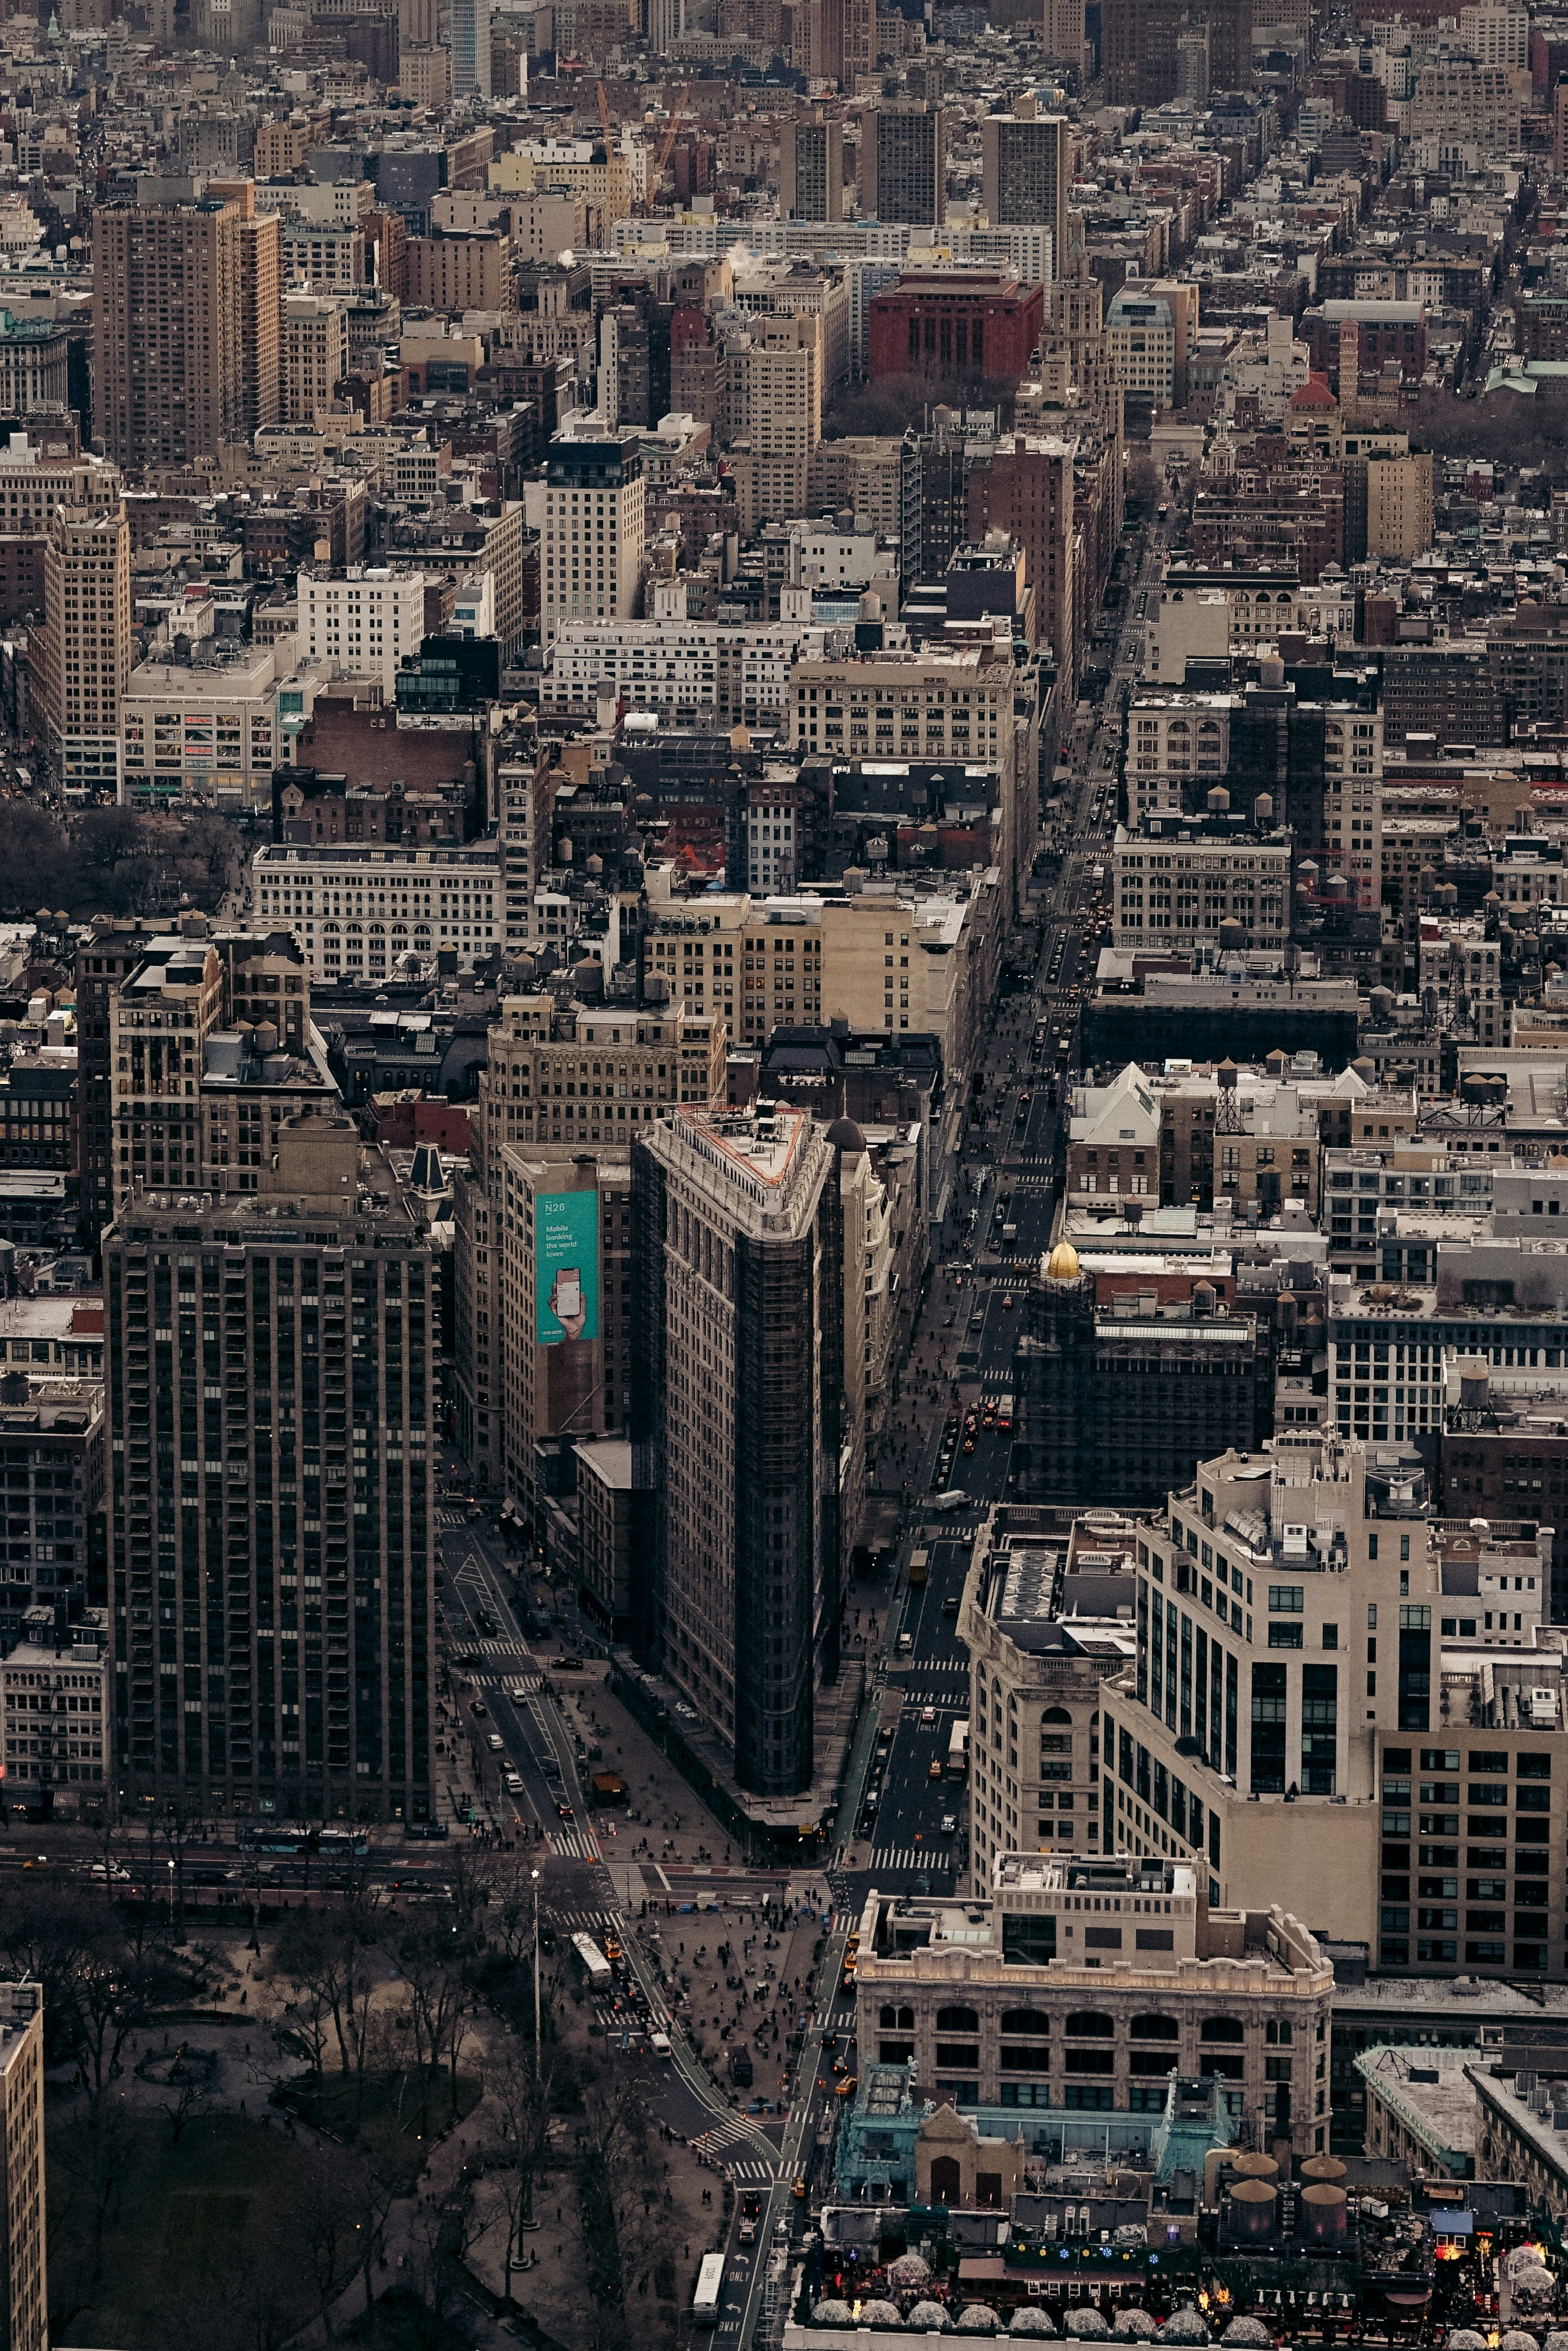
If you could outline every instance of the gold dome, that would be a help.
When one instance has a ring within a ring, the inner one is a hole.
[[[1048,1278],[1064,1281],[1078,1279],[1081,1270],[1078,1255],[1075,1248],[1065,1240],[1061,1240],[1052,1250],[1046,1261],[1045,1271]]]

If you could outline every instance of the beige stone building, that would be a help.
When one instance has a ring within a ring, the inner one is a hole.
[[[287,176],[306,164],[313,140],[326,137],[327,118],[315,121],[300,114],[285,120],[265,121],[256,127],[254,152],[254,168],[258,180]]]
[[[415,106],[443,112],[450,100],[451,88],[450,56],[444,47],[399,47],[399,88],[401,94],[414,102]]]
[[[1192,1489],[1169,1499],[1165,1526],[1138,1545],[1137,1668],[1103,1694],[1103,1839],[1150,1856],[1202,1858],[1211,1902],[1245,1906],[1284,1883],[1321,1931],[1368,1944],[1384,1969],[1561,1979],[1564,1823],[1568,1818],[1568,1775],[1561,1769],[1562,1661],[1555,1653],[1485,1651],[1440,1637],[1442,1550],[1415,1451],[1341,1438],[1303,1442],[1262,1458],[1232,1454],[1200,1465]]]
[[[635,618],[639,605],[645,535],[646,482],[636,434],[618,435],[601,431],[556,434],[546,454],[544,527],[540,557],[542,632],[546,644],[566,621],[608,621]]]
[[[877,883],[848,896],[804,895],[753,900],[742,893],[703,899],[700,914],[677,901],[653,915],[645,949],[649,970],[667,985],[674,1000],[722,1014],[736,1043],[761,1046],[780,1024],[849,1021],[851,1028],[934,1032],[941,1040],[945,1069],[970,1069],[1000,974],[1002,897],[994,871],[986,872],[949,891],[922,893]]]
[[[628,216],[636,190],[631,162],[625,154],[606,148],[601,140],[545,140],[517,141],[510,150],[493,158],[487,168],[487,184],[492,193],[530,195],[538,191],[564,191],[583,200],[588,210],[589,243],[597,247],[609,247],[615,223]]]
[[[1152,2113],[1165,2108],[1169,2075],[1219,2081],[1221,2109],[1264,2145],[1280,2141],[1292,2156],[1323,2151],[1327,2144],[1329,2037],[1334,1972],[1313,1934],[1277,1904],[1256,1911],[1210,1906],[1199,1869],[1187,1860],[1137,1858],[1119,1852],[1097,1857],[1000,1853],[982,1896],[959,1904],[870,1895],[861,1917],[855,1975],[860,2064],[914,2064],[922,2094],[957,2108],[1009,2106]]]
[[[841,660],[803,660],[794,664],[786,724],[794,748],[835,758],[950,760],[994,769],[1001,782],[1000,827],[993,847],[1010,908],[1033,853],[1040,811],[1032,757],[1039,737],[1032,719],[1018,716],[1022,683],[1009,643],[913,652],[888,651]]]
[[[1270,819],[1238,831],[1224,810],[1189,816],[1149,813],[1136,832],[1117,825],[1113,850],[1115,946],[1119,948],[1155,948],[1177,954],[1189,953],[1200,944],[1263,949],[1282,948],[1287,933],[1293,857],[1293,837]]]
[[[476,232],[466,235],[410,238],[407,247],[408,298],[412,304],[454,314],[472,309],[493,311],[515,309],[516,297],[510,234],[500,232]]]
[[[1480,0],[1480,4],[1462,6],[1459,12],[1461,43],[1480,67],[1529,68],[1530,17],[1527,9],[1505,0]]]
[[[519,261],[556,263],[563,252],[578,252],[587,247],[589,208],[587,199],[567,190],[545,190],[512,198],[509,206],[513,253]]]
[[[848,374],[851,351],[851,298],[848,281],[842,269],[818,266],[805,257],[758,258],[732,272],[732,296],[736,308],[757,316],[816,317],[822,323],[822,397],[826,397]]]
[[[343,303],[332,296],[292,291],[284,297],[282,318],[282,423],[307,424],[333,402],[338,383],[348,371],[348,312]]]
[[[815,312],[801,315],[758,315],[744,338],[727,338],[726,434],[732,443],[743,443],[750,457],[746,467],[753,527],[768,520],[792,520],[805,512],[812,458],[822,438],[822,411],[826,371],[824,321]]]
[[[1450,56],[1422,68],[1409,101],[1409,134],[1413,143],[1473,141],[1482,154],[1510,152],[1519,144],[1522,114],[1530,90],[1529,74],[1511,65],[1476,63],[1466,57]]]
[[[67,795],[119,794],[119,705],[130,678],[131,624],[129,525],[119,501],[112,511],[81,514],[62,507],[53,518],[45,549],[44,716],[50,762]]]
[[[1374,457],[1367,464],[1367,517],[1366,545],[1368,557],[1414,558],[1429,550],[1433,529],[1433,461],[1430,452]]]
[[[1103,1681],[1124,1671],[1137,1650],[1131,1623],[1085,1617],[1068,1622],[1058,1611],[1058,1582],[1067,1545],[999,1531],[992,1520],[977,1538],[974,1561],[961,1603],[959,1630],[971,1657],[967,1789],[971,1883],[983,1895],[998,1855],[1030,1848],[1096,1855],[1100,1849],[1100,1697]],[[1131,1538],[1124,1523],[1101,1513],[1108,1554],[1119,1557]],[[955,1787],[955,1804],[967,1792]]]
[[[280,747],[276,731],[278,686],[292,666],[292,641],[279,647],[234,643],[235,659],[198,664],[152,659],[130,671],[119,706],[122,794],[128,804],[155,804],[189,794],[237,793],[245,807],[270,809],[273,774]]]
[[[819,443],[808,470],[810,514],[849,512],[868,519],[881,539],[899,539],[903,530],[904,442],[895,435],[854,435]]]
[[[25,1979],[0,1986],[0,2186],[7,2219],[0,2258],[0,2333],[12,2351],[48,2351],[48,2294],[46,2204],[43,1992],[37,1983]]]

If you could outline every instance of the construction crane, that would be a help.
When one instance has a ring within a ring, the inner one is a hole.
[[[655,200],[661,184],[664,172],[668,167],[675,141],[694,85],[690,81],[684,88],[671,113],[670,120],[658,152],[649,197],[650,203]]]
[[[596,85],[597,109],[606,152],[607,165],[614,152],[614,129],[604,83],[601,78]]]

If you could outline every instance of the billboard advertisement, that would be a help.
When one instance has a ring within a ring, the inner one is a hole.
[[[596,1340],[599,1334],[599,1263],[597,1189],[537,1196],[535,1204],[536,1342],[547,1347],[569,1340]]]

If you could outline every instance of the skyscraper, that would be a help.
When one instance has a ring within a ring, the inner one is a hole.
[[[645,487],[642,461],[633,434],[624,439],[600,432],[555,435],[546,451],[545,521],[541,601],[544,638],[548,642],[563,621],[633,618],[639,593],[644,533]]]
[[[342,300],[312,292],[293,291],[284,296],[282,304],[280,422],[307,424],[334,400],[337,385],[348,370],[348,312]]]
[[[843,217],[843,144],[841,122],[813,118],[784,122],[780,132],[780,202],[784,218],[808,220],[836,220]]]
[[[1044,0],[1044,46],[1048,58],[1083,69],[1085,26],[1085,0]]]
[[[76,989],[80,1119],[81,1227],[83,1244],[93,1249],[113,1217],[115,1203],[115,1095],[111,1080],[114,1064],[112,1029],[115,995],[119,982],[137,964],[158,932],[132,919],[99,915],[77,953]]]
[[[240,206],[233,201],[212,196],[164,205],[111,202],[94,214],[94,399],[105,452],[121,465],[179,465],[211,454],[245,435],[244,247]]]
[[[1248,89],[1251,73],[1252,0],[1207,0],[1200,7],[1190,7],[1188,0],[1102,0],[1102,66],[1109,101],[1114,104],[1160,104],[1176,95],[1179,78],[1178,37],[1195,23],[1204,25],[1210,34],[1210,84],[1216,92]]]
[[[726,1743],[739,1788],[764,1797],[801,1794],[813,1781],[815,1689],[837,1673],[842,1541],[837,1489],[844,1376],[842,1211],[835,1153],[861,1139],[847,1121],[825,1132],[805,1113],[781,1104],[733,1118],[684,1109],[632,1141],[633,1298],[632,1434],[653,1499],[654,1554],[643,1581],[639,1650],[680,1688]]]
[[[1071,124],[1064,116],[1046,115],[1027,119],[1011,113],[985,117],[981,122],[982,184],[985,211],[992,225],[1044,223],[1052,231],[1052,276],[1061,276],[1071,180]]]
[[[249,441],[259,428],[280,421],[281,215],[272,212],[256,214],[254,181],[209,182],[207,193],[234,201],[240,215],[241,309],[243,436]]]
[[[823,319],[815,313],[787,316],[754,314],[748,319],[746,336],[728,348],[728,429],[732,443],[747,442],[748,451],[732,450],[731,465],[740,477],[738,495],[743,517],[750,507],[755,524],[805,513],[812,456],[821,440],[825,371]]]
[[[308,978],[298,946],[287,932],[223,934],[209,946],[205,916],[184,916],[177,936],[165,925],[99,915],[77,953],[76,967],[81,1143],[81,1217],[85,1245],[94,1246],[133,1183],[163,1180],[190,1191],[209,1189],[226,1146],[221,1130],[264,1123],[237,1112],[253,1087],[221,1088],[229,1099],[221,1114],[208,1099],[198,1045],[217,1029],[248,1025],[254,1037],[271,1027],[278,1054],[292,1073],[311,1066]],[[164,1063],[160,1059],[155,1089],[149,1033],[120,1035],[120,988],[130,982],[145,1009],[155,1005],[166,1031],[189,1029],[192,1076],[202,1088],[196,1101],[162,1099],[155,1114],[151,1102],[162,1083]],[[238,1180],[240,1170],[253,1165],[250,1149],[240,1158],[236,1133],[234,1178],[216,1173],[216,1188],[251,1190],[259,1186]],[[128,1092],[120,1093],[112,1081],[121,1052],[126,1056]],[[290,1089],[268,1084],[268,1119]],[[215,996],[207,978],[209,953],[214,956],[222,987]]]
[[[305,1818],[405,1818],[430,1812],[437,1280],[423,1212],[379,1161],[366,1163],[350,1118],[304,1114],[284,1124],[257,1196],[243,1200],[136,1188],[104,1243],[111,1432],[110,1568],[119,1782],[136,1802],[181,1802],[195,1812]]]
[[[990,530],[1004,530],[1025,552],[1028,580],[1035,590],[1040,637],[1051,644],[1063,677],[1077,678],[1081,650],[1078,643],[1075,513],[1075,467],[1079,444],[1054,437],[1016,434],[1002,438],[970,467],[967,482],[969,538],[981,543]]]
[[[93,793],[119,792],[120,778],[119,705],[130,677],[131,627],[129,526],[121,506],[110,513],[78,515],[62,508],[55,516],[45,549],[45,719],[50,763],[62,785]]]
[[[492,94],[491,40],[491,0],[452,0],[451,17],[451,49],[452,88],[454,102],[470,96],[488,99]]]
[[[950,118],[945,110],[918,100],[882,104],[868,110],[862,121],[859,193],[862,214],[883,222],[940,226],[946,219],[946,163]]]

